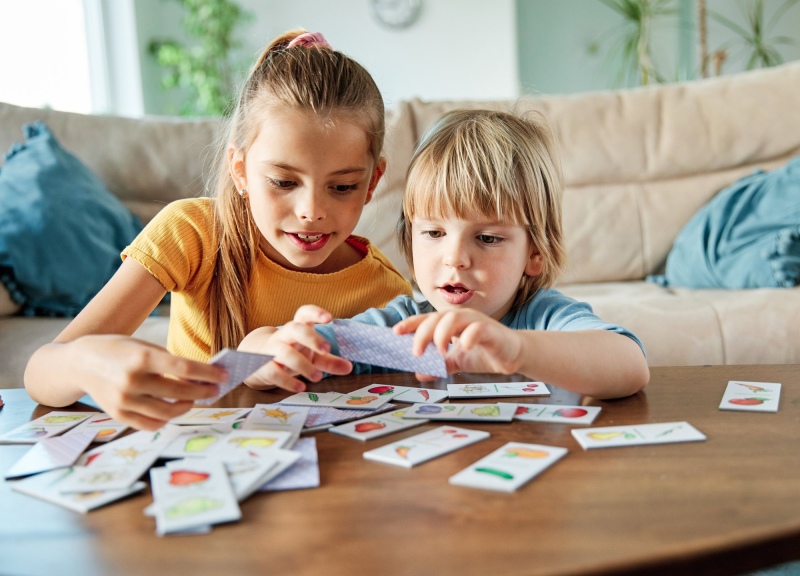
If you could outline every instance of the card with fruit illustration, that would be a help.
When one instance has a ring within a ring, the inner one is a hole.
[[[729,381],[718,409],[724,410],[767,412],[778,412],[781,383],[770,383],[739,381]]]
[[[115,439],[128,429],[127,425],[112,418],[107,413],[97,413],[66,433],[68,435],[77,433],[81,433],[87,430],[91,430],[95,432],[94,443],[104,443]]]
[[[579,429],[571,429],[572,434],[584,450],[599,448],[672,443],[700,441],[706,440],[706,436],[687,422],[671,422],[667,423],[661,423]]]
[[[337,408],[322,406],[310,407],[309,412],[304,425],[303,433],[307,433],[314,432],[330,428],[333,424],[339,424],[371,416],[391,410],[395,408],[395,404],[390,402],[383,405],[381,408],[368,410],[358,410],[354,409],[344,410]]]
[[[541,382],[499,382],[495,383],[447,384],[448,393],[450,398],[476,398],[499,397],[544,396],[551,394],[545,384]]]
[[[438,352],[433,344],[430,342],[421,356],[415,356],[412,351],[413,335],[409,334],[400,335],[393,332],[392,328],[345,320],[334,320],[332,323],[339,349],[339,355],[352,361],[409,372],[413,372],[441,377],[448,376],[444,357]]]
[[[449,478],[449,483],[455,485],[508,492],[513,492],[559,460],[569,451],[565,448],[532,444],[510,442]]]
[[[509,403],[483,404],[470,404],[448,403],[446,404],[414,404],[405,411],[404,418],[421,418],[435,420],[489,421],[510,422],[513,418],[517,405]]]
[[[373,416],[344,424],[330,428],[328,431],[364,441],[375,438],[384,436],[398,431],[408,429],[426,423],[428,420],[420,419],[408,419],[402,418],[406,411],[402,409],[396,411]]]
[[[210,425],[227,423],[231,423],[246,416],[251,412],[251,408],[193,408],[180,416],[170,420],[170,424],[185,426],[196,425]]]
[[[96,412],[82,412],[52,411],[47,414],[0,435],[0,444],[33,444],[43,439],[58,435],[76,426],[87,419],[97,414]]]
[[[366,392],[366,387],[347,394],[343,394],[336,392],[301,392],[280,400],[280,404],[287,405],[310,406],[326,406],[344,409],[355,409],[359,410],[380,408],[391,400],[391,395],[386,395],[382,396],[375,394]]]
[[[426,432],[397,441],[363,453],[363,458],[371,460],[408,468],[488,438],[490,434],[484,431],[456,428],[456,427],[443,426]]]
[[[151,488],[153,493],[156,522],[156,532],[160,535],[184,531],[197,526],[207,526],[219,523],[239,520],[241,516],[240,509],[223,463],[215,459],[193,459],[181,461],[181,465],[154,468],[150,470]]]
[[[601,411],[601,407],[585,406],[551,405],[546,404],[516,404],[516,410],[514,416],[515,420],[543,422],[553,422],[573,424],[591,424]]]
[[[445,390],[434,389],[426,388],[406,387],[406,390],[394,397],[394,401],[406,403],[437,403],[449,398],[449,393]]]
[[[303,406],[285,406],[278,403],[272,404],[256,404],[241,426],[244,430],[286,430],[298,437],[302,431],[311,407]]]

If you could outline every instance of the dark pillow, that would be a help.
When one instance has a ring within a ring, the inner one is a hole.
[[[757,171],[721,191],[706,205],[695,214],[679,233],[667,258],[665,276],[648,276],[648,280],[667,286],[682,286],[692,288],[720,288],[735,289],[793,287],[800,284],[800,157],[796,157],[785,165],[770,172]]]
[[[22,305],[22,313],[27,315],[70,316],[77,314],[111,277],[121,263],[119,254],[142,229],[139,220],[109,192],[99,178],[73,155],[62,148],[42,121],[22,127],[27,142],[14,144],[6,156],[4,165],[0,170],[0,279],[15,300]]]

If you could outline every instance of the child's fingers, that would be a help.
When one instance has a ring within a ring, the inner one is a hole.
[[[322,371],[334,375],[346,375],[350,373],[353,367],[351,362],[349,360],[330,354],[323,355],[319,355],[314,358],[314,365]]]
[[[406,334],[416,332],[417,328],[430,314],[421,314],[412,316],[401,321],[394,325],[393,328],[394,332],[398,334]]]
[[[330,352],[330,343],[311,326],[302,323],[292,322],[281,328],[276,334],[278,340],[284,344],[295,345],[299,345],[317,353],[324,354]]]
[[[255,374],[250,377],[246,380],[246,384],[250,387],[257,390],[272,388],[276,386],[294,393],[305,391],[305,384],[301,381],[293,376],[285,366],[273,360],[263,367]]]
[[[304,305],[298,308],[294,316],[294,321],[297,322],[314,324],[317,323],[327,323],[331,321],[332,315],[327,310],[315,305]]]

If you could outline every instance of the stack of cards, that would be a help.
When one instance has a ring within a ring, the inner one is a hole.
[[[568,452],[566,448],[510,442],[501,447],[450,478],[449,483],[455,485],[509,492],[514,491],[560,459]]]
[[[778,412],[781,384],[777,383],[769,383],[738,381],[729,381],[719,407],[720,410],[752,411],[759,412]]]
[[[485,439],[490,436],[489,432],[443,426],[363,453],[364,458],[371,460],[409,468]]]

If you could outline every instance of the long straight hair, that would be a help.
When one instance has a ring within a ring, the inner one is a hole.
[[[238,192],[230,172],[228,149],[231,145],[245,154],[256,138],[260,122],[273,106],[282,105],[294,109],[309,110],[329,121],[342,116],[362,127],[368,136],[372,158],[377,162],[382,152],[385,128],[383,99],[371,75],[359,64],[345,55],[326,46],[287,46],[305,30],[293,30],[275,39],[261,54],[244,83],[235,107],[222,131],[222,137],[218,143],[218,162],[215,169],[214,185],[216,198],[215,227],[218,250],[209,296],[209,323],[212,355],[226,347],[237,347],[247,333],[250,304],[248,294],[260,238],[260,233],[248,209],[248,202]]]

